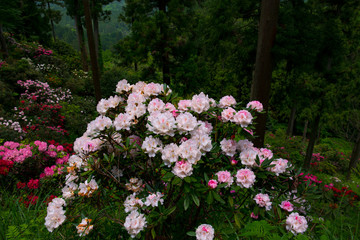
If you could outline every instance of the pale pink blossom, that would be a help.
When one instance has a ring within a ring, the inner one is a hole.
[[[221,98],[219,102],[219,106],[220,108],[224,108],[232,106],[236,104],[236,101],[234,97],[232,96],[225,96]]]
[[[227,183],[227,186],[225,187],[230,187],[233,182],[233,177],[232,177],[230,172],[228,171],[220,171],[216,173],[216,174],[218,178],[218,182],[223,183]]]
[[[254,173],[254,172],[249,169],[245,168],[246,169],[241,169],[237,171],[236,177],[236,181],[239,186],[246,188],[250,188],[255,183],[255,179],[256,177]]]
[[[280,174],[284,173],[286,171],[288,163],[288,160],[280,158],[273,161],[272,161],[271,165],[275,165],[275,166],[268,169],[269,171],[273,172],[278,176]]]
[[[241,110],[236,113],[231,121],[239,125],[244,128],[251,124],[252,122],[253,117],[252,117],[251,113],[246,110]]]
[[[267,211],[271,209],[272,205],[272,202],[271,202],[268,194],[264,194],[261,193],[257,194],[254,198],[255,202],[261,207],[265,207],[265,208]]]
[[[125,228],[128,232],[131,237],[134,238],[146,227],[147,223],[144,214],[141,214],[137,211],[133,211],[126,217],[124,225]]]
[[[191,107],[192,101],[190,100],[180,100],[178,104],[178,109],[182,111],[187,111],[189,107],[190,109]]]
[[[252,217],[250,218],[257,219],[258,219],[258,215],[256,215],[252,212],[250,216]]]
[[[191,101],[191,110],[195,111],[197,113],[201,113],[208,110],[210,107],[210,102],[208,96],[201,92],[200,94],[196,95],[194,95]]]
[[[220,143],[222,151],[228,156],[232,157],[233,156],[236,154],[236,142],[234,140],[230,139],[228,140],[224,138]]]
[[[252,101],[248,103],[246,107],[247,108],[253,109],[257,111],[258,112],[264,111],[263,110],[263,105],[258,101]]]
[[[165,108],[165,103],[160,99],[156,98],[152,100],[151,100],[148,105],[147,109],[149,113],[151,113],[157,111],[163,111]]]
[[[251,148],[250,148],[241,152],[240,155],[241,163],[246,166],[251,167],[255,166],[256,162],[255,161],[257,156],[257,152],[255,151]]]
[[[183,161],[178,161],[173,168],[172,173],[182,179],[188,176],[191,176],[193,171],[192,164],[188,162],[181,160]]]
[[[287,217],[286,222],[286,229],[296,235],[296,234],[300,233],[304,233],[307,229],[308,228],[307,221],[304,216],[300,216],[299,214],[295,212],[296,213],[292,213]]]
[[[224,122],[232,121],[234,117],[235,113],[236,115],[236,110],[232,109],[234,108],[228,107],[230,108],[224,109],[221,113],[221,120]]]
[[[199,240],[213,240],[214,238],[214,229],[211,225],[207,224],[201,224],[196,230],[196,239]]]

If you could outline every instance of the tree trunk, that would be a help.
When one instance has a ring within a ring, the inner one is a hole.
[[[101,47],[99,31],[99,25],[98,18],[97,14],[94,14],[93,16],[94,34],[94,38],[95,44],[96,54],[98,61],[99,66],[102,73],[103,67],[102,54]]]
[[[97,57],[96,54],[96,50],[95,46],[93,28],[91,18],[90,8],[89,4],[89,0],[83,0],[86,27],[89,47],[91,64],[93,81],[95,92],[95,98],[98,103],[101,99],[100,79],[100,75]]]
[[[8,56],[8,51],[6,41],[4,36],[3,33],[2,23],[0,23],[0,42],[1,50],[3,53],[4,58],[7,58]]]
[[[170,85],[170,72],[169,53],[167,49],[167,43],[168,39],[167,35],[167,31],[164,27],[162,23],[161,23],[160,27],[161,41],[161,48],[160,46],[161,52],[161,59],[162,67],[163,79],[163,83]],[[159,11],[162,11],[166,16],[166,9],[167,1],[165,0],[160,0],[159,3]]]
[[[56,41],[56,37],[54,25],[53,21],[51,17],[51,16],[49,17],[50,19],[52,29],[52,33],[54,41],[55,43]],[[48,11],[50,16],[51,12],[50,3],[47,1]]]
[[[310,168],[311,159],[312,159],[313,150],[317,137],[320,120],[320,115],[321,114],[317,115],[313,123],[312,122],[311,133],[309,143],[307,149],[305,158],[304,163],[304,168],[306,169]]]
[[[288,137],[291,137],[293,135],[293,131],[295,119],[296,113],[296,108],[294,105],[291,110],[290,119],[289,117],[288,127],[286,133]]]
[[[263,147],[265,134],[268,105],[270,94],[270,85],[272,74],[272,61],[271,50],[274,44],[279,10],[279,4],[280,0],[263,0],[261,4],[261,12],[258,36],[257,50],[255,68],[251,91],[251,100],[256,100],[261,102],[266,112],[265,114],[257,114],[257,118],[255,121],[255,135],[257,136],[254,141],[254,145],[257,147]]]
[[[78,14],[78,0],[74,0],[74,4],[77,9],[77,10],[74,11],[75,13],[74,17],[76,30],[78,38],[79,48],[80,50],[82,63],[83,71],[88,72],[89,70],[88,64],[87,61],[87,53],[86,46],[84,40],[84,33],[81,21],[81,17]]]
[[[350,180],[351,173],[353,169],[355,169],[360,158],[360,131],[359,131],[356,142],[355,141],[354,147],[352,152],[347,175],[347,180]]]
[[[308,120],[306,120],[305,123],[303,131],[303,137],[302,142],[305,143],[306,139],[308,124]]]

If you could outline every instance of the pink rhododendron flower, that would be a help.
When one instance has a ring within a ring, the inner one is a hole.
[[[267,211],[271,209],[272,205],[271,206],[272,202],[271,203],[270,199],[268,194],[264,194],[261,193],[257,194],[254,198],[255,202],[261,207],[265,207]]]
[[[256,215],[252,212],[250,216],[252,217],[250,218],[257,219],[258,219],[258,215]]]
[[[35,179],[34,181],[34,179],[30,179],[28,183],[27,184],[28,188],[31,189],[37,189],[39,186],[39,179]]]
[[[225,96],[221,98],[219,102],[219,105],[217,105],[221,108],[229,107],[235,105],[236,103],[236,101],[234,97],[232,96]]]
[[[288,201],[282,201],[280,205],[279,206],[283,209],[289,212],[293,211],[293,204]]]
[[[208,186],[213,189],[215,189],[217,187],[218,183],[216,180],[212,179],[208,181]]]
[[[234,115],[232,122],[233,122],[239,125],[244,128],[248,126],[248,125],[252,123],[252,121],[253,117],[252,117],[251,113],[246,110],[242,110],[238,112]]]
[[[230,172],[228,171],[220,171],[216,173],[217,177],[218,177],[218,181],[221,183],[227,183],[227,187],[229,187],[233,182],[233,177],[232,177]]]

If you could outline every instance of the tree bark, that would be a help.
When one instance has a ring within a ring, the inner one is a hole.
[[[3,33],[2,23],[0,23],[0,38],[1,50],[3,53],[4,58],[7,58],[8,56],[8,51],[6,41],[4,36]]]
[[[306,120],[305,123],[303,131],[303,137],[302,142],[305,143],[306,139],[308,124],[308,120]]]
[[[353,169],[355,169],[357,165],[360,158],[360,131],[359,131],[354,147],[352,152],[350,160],[349,167],[347,175],[347,180],[350,180],[351,173]]]
[[[102,55],[100,39],[99,30],[99,23],[97,14],[95,13],[93,16],[94,34],[94,40],[95,44],[96,54],[98,61],[99,66],[100,68],[101,73],[103,69],[103,64]]]
[[[312,157],[314,147],[317,137],[319,127],[320,119],[320,115],[321,114],[317,115],[313,123],[312,123],[310,139],[309,138],[309,143],[307,147],[306,155],[304,161],[304,168],[306,169],[310,168],[310,165]]]
[[[55,43],[56,41],[56,37],[54,25],[53,21],[50,15],[50,20],[52,29],[52,33],[54,41]],[[50,4],[47,0],[47,3],[49,14],[51,14],[51,11]]]
[[[168,36],[167,35],[167,31],[164,27],[162,23],[161,23],[160,27],[161,41],[161,48],[160,46],[161,56],[162,67],[163,77],[163,82],[168,85],[170,85],[170,70],[169,55],[168,50],[166,50],[168,46],[167,45]],[[167,0],[160,0],[159,3],[159,11],[162,11],[166,16],[166,10]]]
[[[288,137],[291,137],[293,135],[293,131],[295,119],[296,113],[296,108],[294,105],[291,110],[290,119],[289,117],[288,127],[286,133]]]
[[[74,17],[76,30],[78,38],[79,47],[81,55],[82,64],[83,68],[83,71],[88,72],[89,70],[89,69],[87,61],[87,53],[86,46],[84,40],[84,33],[81,21],[81,18],[78,13],[78,10],[75,10],[75,14]],[[79,5],[78,0],[75,0],[74,2],[75,8],[79,9],[78,8]]]
[[[98,103],[101,99],[100,76],[99,67],[97,58],[96,54],[96,50],[95,46],[93,28],[91,18],[90,8],[88,0],[83,0],[86,27],[89,47],[91,64],[93,81],[95,92],[95,98]]]
[[[257,114],[257,117],[255,121],[256,126],[255,133],[256,137],[253,144],[257,147],[263,147],[265,134],[268,105],[270,94],[270,89],[273,65],[271,51],[275,40],[277,23],[279,11],[279,4],[280,0],[263,0],[261,3],[261,9],[260,22],[258,36],[257,50],[255,68],[251,91],[251,100],[256,100],[261,102],[266,112],[265,114]]]

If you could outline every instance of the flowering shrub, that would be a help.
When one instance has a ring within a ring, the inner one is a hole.
[[[71,151],[68,152],[69,148],[65,148],[61,145],[55,146],[55,145],[40,141],[35,141],[29,144],[25,144],[8,141],[0,146],[0,174],[5,176],[9,175],[17,181],[17,188],[22,189],[26,187],[29,189],[37,189],[39,186],[39,179],[63,173],[63,165],[66,164],[70,156]]]
[[[71,156],[68,161],[66,181],[62,191],[62,196],[53,200],[49,205],[45,225],[51,233],[63,223],[74,221],[80,223],[76,229],[79,235],[95,234],[92,228],[101,228],[102,224],[114,224],[115,235],[126,234],[133,238],[143,235],[146,239],[169,238],[175,235],[185,239],[186,234],[200,239],[233,239],[237,233],[241,233],[245,223],[260,218],[280,228],[286,229],[295,234],[305,232],[307,221],[297,213],[289,213],[295,200],[294,193],[293,167],[286,159],[274,159],[271,150],[264,148],[258,149],[249,141],[254,112],[262,110],[260,102],[250,102],[247,108],[242,108],[232,96],[224,96],[218,103],[203,93],[194,95],[191,99],[176,101],[177,97],[167,86],[153,83],[139,82],[131,86],[125,79],[117,84],[116,91],[118,95],[99,101],[96,109],[100,115],[88,125],[86,132],[74,142],[75,155]],[[80,215],[89,217],[80,219]]]

